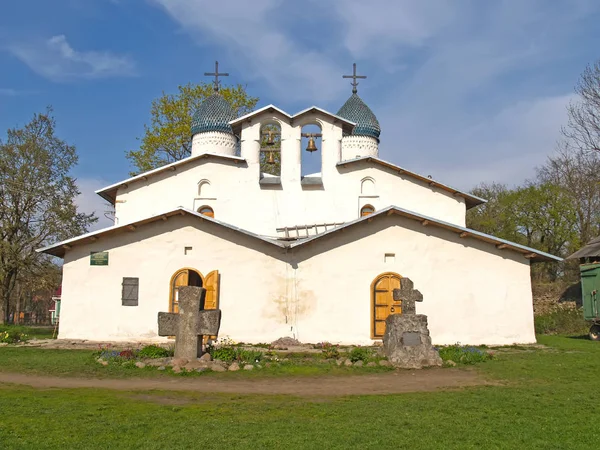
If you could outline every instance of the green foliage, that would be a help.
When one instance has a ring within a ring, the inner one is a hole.
[[[315,348],[319,348],[322,350],[322,354],[324,358],[329,359],[334,359],[338,358],[340,354],[339,349],[339,345],[335,345],[328,342],[324,342],[315,345]]]
[[[137,174],[183,159],[191,154],[191,126],[193,114],[205,99],[214,93],[212,83],[202,83],[198,84],[189,84],[178,87],[178,94],[164,94],[152,102],[150,112],[150,125],[145,125],[145,133],[141,141],[139,150],[128,151],[126,155],[135,168],[131,175]],[[249,96],[242,85],[222,86],[219,92],[230,104],[238,117],[251,111],[256,105],[258,98]]]
[[[556,310],[542,315],[538,315],[534,317],[535,332],[538,334],[552,334],[575,335],[580,335],[587,334],[591,324],[583,319],[583,310],[580,308],[557,308]]]
[[[147,345],[138,351],[137,356],[140,358],[150,358],[154,359],[159,358],[172,357],[174,353],[173,350],[163,348],[159,346],[155,345]]]
[[[263,357],[263,352],[254,350],[247,350],[238,347],[235,350],[234,360],[242,364],[250,364],[257,363],[261,361]]]
[[[28,335],[19,331],[15,330],[8,331],[0,331],[0,343],[5,343],[12,344],[20,342],[24,342],[29,339]]]
[[[493,358],[493,353],[484,349],[471,346],[462,346],[458,343],[450,346],[445,346],[438,349],[439,354],[443,361],[452,361],[458,364],[470,365],[487,361]]]
[[[96,216],[78,212],[75,200],[80,193],[74,177],[70,174],[78,159],[75,147],[58,138],[55,134],[56,123],[52,115],[52,109],[48,108],[45,113],[35,114],[30,122],[20,128],[8,129],[6,141],[0,141],[0,296],[0,324],[8,318],[9,301],[18,282],[35,280],[34,284],[37,289],[57,287],[44,285],[45,281],[57,282],[55,275],[49,278],[43,276],[53,264],[49,256],[35,252],[37,249],[53,242],[83,234],[89,225],[97,220]]]
[[[53,334],[53,327],[43,326],[31,326],[9,325],[0,325],[0,333],[5,331],[12,332],[18,332],[22,334],[27,335],[29,339],[51,339]]]
[[[348,357],[353,363],[359,361],[367,362],[372,358],[373,352],[370,348],[366,347],[361,347],[359,346],[354,348],[349,352]]]

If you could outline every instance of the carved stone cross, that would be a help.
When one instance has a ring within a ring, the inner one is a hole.
[[[401,301],[402,314],[412,315],[416,314],[416,309],[415,302],[423,302],[423,296],[418,290],[414,289],[414,283],[408,278],[401,278],[400,280],[401,288],[393,290],[393,297],[394,301]]]
[[[191,360],[201,356],[202,352],[202,335],[217,335],[220,328],[221,310],[201,310],[206,293],[206,289],[192,286],[179,287],[179,313],[172,313],[158,312],[158,335],[163,336],[175,336],[175,357]]]

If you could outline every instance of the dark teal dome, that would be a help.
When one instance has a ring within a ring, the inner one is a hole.
[[[337,115],[356,124],[356,125],[351,134],[359,136],[367,136],[379,139],[381,129],[378,120],[372,111],[355,92],[351,96],[339,110]]]
[[[191,132],[192,136],[198,133],[218,131],[226,133],[233,134],[233,130],[229,124],[230,121],[235,119],[236,115],[231,106],[220,94],[216,93],[204,100],[200,106],[193,115]]]

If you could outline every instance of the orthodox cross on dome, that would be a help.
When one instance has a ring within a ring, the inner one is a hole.
[[[213,84],[214,82],[214,88],[215,92],[218,92],[219,90],[220,85],[219,80],[219,76],[229,76],[229,74],[227,73],[219,73],[218,69],[218,65],[219,65],[218,61],[215,61],[215,72],[211,73],[206,73],[203,75],[208,76],[214,76],[215,78]]]
[[[361,76],[356,74],[356,63],[353,63],[353,75],[343,75],[343,78],[352,78],[353,82],[351,84],[353,87],[352,93],[355,94],[357,93],[357,87],[359,83],[355,80],[360,79],[365,79],[368,77],[366,76]]]

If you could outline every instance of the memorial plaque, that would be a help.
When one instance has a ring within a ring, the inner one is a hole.
[[[421,344],[421,334],[418,332],[404,332],[402,336],[402,342],[404,346],[416,346]]]
[[[90,255],[90,265],[105,266],[109,265],[108,264],[108,258],[109,260],[108,252],[91,252]]]

